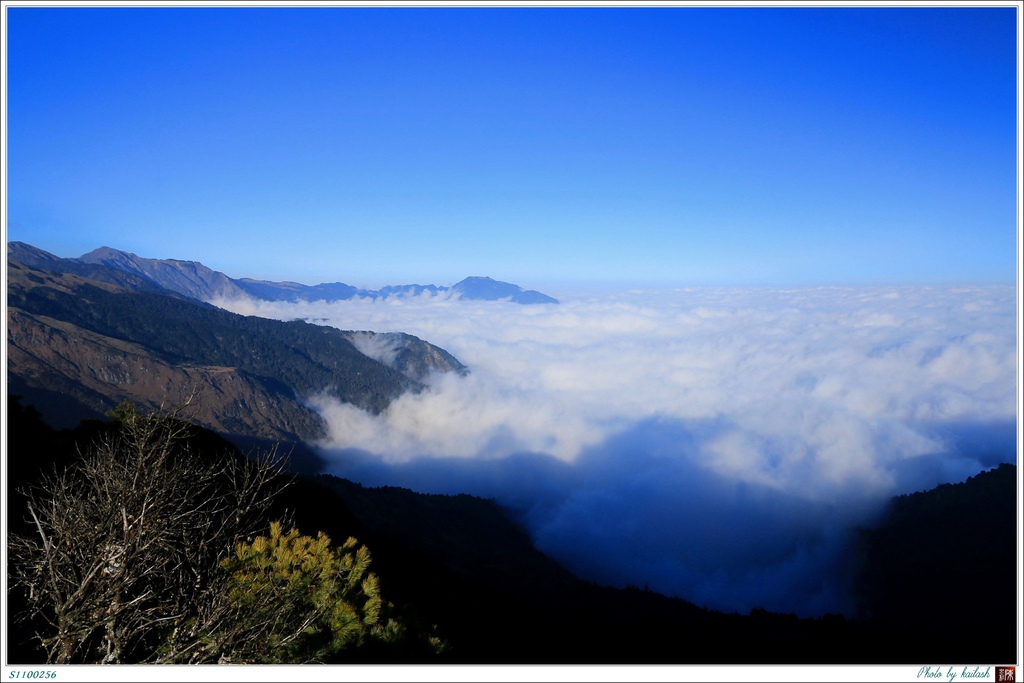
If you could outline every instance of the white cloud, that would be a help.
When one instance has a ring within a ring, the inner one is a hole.
[[[393,366],[396,357],[401,348],[396,338],[373,334],[362,330],[351,335],[351,340],[354,346],[362,353],[390,367]]]
[[[409,332],[448,350],[471,368],[469,377],[438,377],[426,393],[403,396],[379,417],[317,397],[309,397],[331,425],[329,444],[336,472],[374,484],[392,483],[426,491],[454,492],[457,487],[517,506],[540,547],[580,572],[602,580],[640,584],[727,609],[761,606],[811,612],[844,606],[839,582],[811,581],[816,590],[802,588],[837,556],[842,530],[859,521],[884,497],[966,477],[1002,461],[1016,461],[1016,292],[1013,287],[902,288],[696,289],[627,292],[596,298],[564,298],[562,305],[534,306],[437,298],[304,304],[216,302],[236,312],[286,319],[321,319],[342,329]],[[607,551],[613,540],[624,552]]]

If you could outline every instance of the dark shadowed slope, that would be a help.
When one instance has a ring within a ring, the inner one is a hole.
[[[897,497],[891,503],[885,519],[877,528],[862,533],[860,558],[863,564],[858,584],[861,617],[891,630],[893,642],[901,643],[902,652],[917,653],[921,661],[932,661],[934,648],[941,646],[947,652],[946,661],[1011,662],[1020,636],[1015,630],[1017,602],[1015,591],[1017,572],[1017,466],[1005,463],[959,484],[945,484],[931,490]]]

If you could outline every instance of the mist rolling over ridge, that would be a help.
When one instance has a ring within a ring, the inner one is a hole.
[[[493,498],[517,513],[540,549],[586,579],[621,586],[636,584],[722,610],[746,612],[755,607],[807,615],[849,611],[847,546],[852,529],[872,523],[889,497],[963,479],[1004,462],[1016,462],[1016,290],[1010,286],[640,290],[598,297],[561,297],[557,308],[439,298],[292,303],[237,300],[213,302],[236,312],[284,319],[307,318],[346,329],[412,333],[448,350],[469,367],[469,374],[436,376],[425,393],[403,395],[378,417],[325,397],[310,402],[329,422],[329,437],[320,446],[331,472],[370,485],[396,485],[431,493],[471,493]]]

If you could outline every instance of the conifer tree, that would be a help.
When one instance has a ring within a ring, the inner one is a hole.
[[[240,662],[297,663],[329,661],[343,651],[360,647],[369,641],[396,642],[403,636],[403,626],[384,615],[390,606],[381,598],[378,577],[369,570],[371,559],[368,549],[351,537],[339,548],[332,547],[330,538],[321,532],[315,538],[301,535],[294,529],[283,531],[281,522],[272,522],[268,535],[237,545],[234,554],[220,563],[229,575],[222,598],[225,608],[230,609],[229,625],[211,633],[207,652],[221,661]]]

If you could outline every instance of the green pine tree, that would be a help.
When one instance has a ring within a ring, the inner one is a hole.
[[[226,587],[226,600],[233,608],[234,626],[220,631],[234,636],[220,646],[220,661],[278,663],[322,662],[334,659],[341,652],[361,647],[371,641],[396,642],[403,636],[403,630],[399,623],[383,616],[391,606],[382,599],[377,575],[369,571],[371,557],[367,548],[351,537],[339,548],[332,547],[330,538],[320,531],[316,538],[301,535],[294,529],[285,532],[279,522],[273,522],[267,535],[236,545],[235,554],[220,563],[229,575]]]

